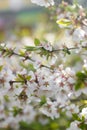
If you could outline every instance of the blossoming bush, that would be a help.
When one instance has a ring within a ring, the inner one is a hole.
[[[65,33],[65,37],[71,38],[72,42],[67,44],[65,40],[61,46],[58,42],[55,46],[55,44],[51,44],[50,42],[45,40],[43,41],[36,38],[34,39],[34,43],[31,45],[24,45],[24,46],[16,44],[14,47],[11,43],[6,44],[2,43],[0,45],[0,127],[1,129],[11,130],[15,129],[20,130],[50,130],[86,130],[87,128],[87,21],[86,16],[87,18],[86,10],[82,8],[83,7],[77,4],[71,5],[67,3],[63,2],[58,6],[53,0],[38,0],[38,2],[35,0],[31,0],[32,2],[46,7],[50,7],[54,12],[55,17],[53,17],[55,23],[53,24],[58,24],[58,28],[60,28],[60,30],[64,29]]]

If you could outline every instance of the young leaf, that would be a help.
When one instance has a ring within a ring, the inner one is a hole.
[[[87,78],[87,75],[85,73],[81,72],[77,72],[76,75],[78,78],[79,79],[83,81]]]
[[[7,102],[11,101],[9,100],[9,96],[8,95],[4,95],[4,100]]]
[[[18,78],[21,80],[24,80],[24,76],[20,74],[18,74]]]
[[[71,53],[69,49],[68,48],[64,48],[63,50],[65,53],[66,54],[70,55]]]
[[[28,74],[26,77],[26,81],[27,79],[29,81],[31,78],[30,74],[29,76]]]
[[[40,44],[40,43],[39,39],[35,38],[34,41],[35,46],[41,45]]]
[[[40,48],[35,47],[31,46],[25,46],[26,51],[36,51],[40,49]]]
[[[74,113],[72,114],[74,119],[80,121],[81,121],[80,117],[76,114],[78,113]]]
[[[3,65],[0,65],[0,71],[2,71],[3,67]]]
[[[19,108],[15,106],[13,108],[13,115],[15,118],[18,114],[22,113],[22,108]]]
[[[80,90],[78,89],[84,88],[84,82],[78,79],[75,85],[75,90]]]
[[[46,97],[44,96],[41,97],[40,106],[41,106],[45,104],[46,102]]]
[[[28,71],[32,71],[35,72],[36,71],[32,63],[31,63],[29,64],[28,65]]]
[[[67,27],[70,25],[71,25],[71,21],[68,19],[66,19],[62,18],[62,19],[56,21],[56,23],[62,26]]]

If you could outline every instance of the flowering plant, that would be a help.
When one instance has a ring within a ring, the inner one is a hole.
[[[38,2],[35,0],[30,0],[34,3],[36,3],[42,6],[53,8],[51,6],[55,6],[54,10],[56,15],[56,19],[55,24],[58,24],[58,28],[60,28],[60,30],[64,29],[65,35],[66,38],[71,38],[71,43],[66,43],[66,39],[63,45],[61,45],[59,41],[57,44],[52,44],[48,41],[44,40],[45,41],[35,38],[33,45],[26,45],[20,50],[20,46],[16,48],[11,44],[3,44],[5,43],[0,44],[0,103],[0,126],[2,130],[2,128],[11,129],[30,129],[35,130],[42,129],[44,130],[43,126],[47,129],[64,130],[62,129],[71,130],[86,130],[87,126],[87,55],[87,22],[87,18],[86,20],[87,15],[85,10],[79,4],[70,5],[67,3],[63,2],[58,6],[57,6],[53,0],[38,0]]]

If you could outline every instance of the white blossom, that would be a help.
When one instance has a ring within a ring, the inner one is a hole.
[[[75,121],[71,123],[69,128],[66,129],[68,130],[81,130],[78,126],[79,122],[77,121]]]
[[[79,43],[84,40],[84,38],[86,34],[84,30],[79,27],[80,28],[77,28],[74,30],[73,37],[72,37],[74,42]]]
[[[87,107],[85,108],[83,108],[80,114],[80,116],[85,118],[86,120],[87,118]]]
[[[43,6],[47,7],[52,5],[53,7],[54,3],[54,0],[31,0],[31,2],[41,6]]]

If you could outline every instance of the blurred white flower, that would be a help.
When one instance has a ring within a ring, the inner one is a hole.
[[[71,123],[69,128],[66,130],[81,130],[78,126],[79,122],[77,121],[75,121]]]
[[[72,113],[78,113],[79,111],[79,107],[74,104],[72,104],[68,106],[67,105],[66,110],[67,110],[66,115],[72,117]]]
[[[84,60],[84,62],[83,69],[87,69],[87,60]]]
[[[80,116],[85,118],[86,120],[87,118],[87,107],[85,108],[83,108],[81,114],[80,112]]]
[[[31,0],[31,2],[36,4],[42,6],[48,7],[52,5],[53,6],[54,4],[54,0]]]
[[[79,27],[80,28],[76,28],[73,34],[73,38],[72,36],[74,42],[78,43],[84,40],[85,35],[85,31]]]
[[[47,100],[47,105],[41,108],[40,107],[40,112],[41,112],[52,119],[57,118],[59,118],[60,115],[59,114],[57,111],[56,105],[57,106],[56,102],[51,102],[48,98]]]

